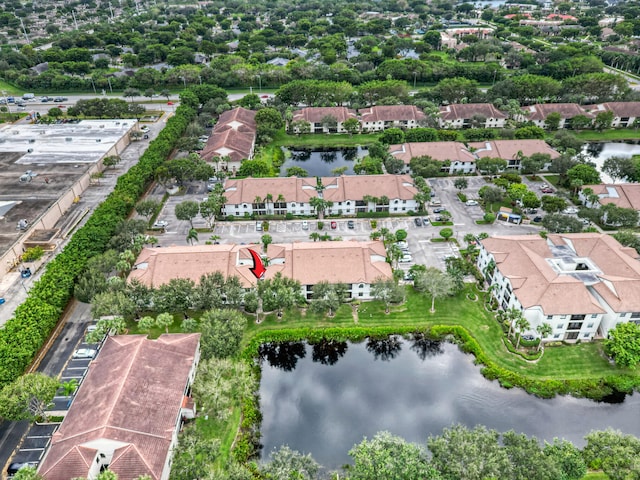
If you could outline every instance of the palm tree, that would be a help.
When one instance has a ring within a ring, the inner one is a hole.
[[[540,342],[538,345],[538,352],[542,346],[542,343],[545,338],[552,334],[553,330],[552,326],[548,323],[545,322],[540,325],[536,328],[537,332],[540,334],[541,338],[540,337]]]
[[[309,238],[313,240],[314,242],[318,241],[321,237],[320,233],[316,232],[312,232],[309,236]]]
[[[387,250],[388,260],[397,270],[398,266],[398,261],[403,257],[403,253],[399,246],[395,244],[391,244]]]
[[[423,192],[418,192],[413,196],[414,202],[415,200],[418,205],[418,211],[424,211],[426,203],[429,201],[430,197],[431,196],[427,193]]]
[[[269,205],[272,205],[273,207],[273,195],[269,193],[267,193],[264,199],[267,209],[267,214],[271,214],[273,213],[271,209],[270,210]]]
[[[186,240],[193,246],[194,241],[198,242],[198,233],[196,229],[192,228],[191,228],[188,233]]]
[[[333,206],[333,202],[325,200],[319,197],[312,197],[309,201],[310,205],[317,211],[318,219],[324,218],[324,214],[326,210],[331,208]]]
[[[522,331],[527,330],[530,328],[530,324],[528,320],[520,313],[521,316],[515,321],[515,325],[518,331],[517,343],[516,344],[516,349],[518,349],[521,338]]]

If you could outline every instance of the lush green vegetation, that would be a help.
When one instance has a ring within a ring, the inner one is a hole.
[[[315,148],[319,147],[332,148],[366,146],[374,143],[378,141],[378,134],[357,134],[355,135],[341,134],[324,135],[312,134],[290,135],[281,130],[274,138],[272,145],[276,146],[280,146],[304,148]]]
[[[32,288],[26,301],[17,308],[14,317],[7,322],[4,329],[0,330],[0,385],[10,382],[23,373],[52,330],[71,296],[76,278],[84,268],[88,259],[104,251],[117,226],[132,210],[136,201],[146,189],[152,180],[156,168],[165,161],[190,122],[195,117],[195,111],[186,106],[181,106],[135,165],[118,179],[115,189],[96,209],[94,213],[84,226],[76,232],[62,252],[48,264],[45,272]]]

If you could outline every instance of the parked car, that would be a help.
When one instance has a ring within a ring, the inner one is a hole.
[[[578,208],[576,207],[568,207],[563,210],[564,215],[565,214],[575,214],[578,212]]]
[[[433,213],[440,213],[445,211],[445,209],[441,207],[440,207],[433,209]]]
[[[83,348],[76,350],[73,355],[73,359],[90,359],[95,357],[96,353],[97,353],[95,349]]]
[[[394,244],[400,248],[400,249],[404,249],[408,248],[408,242],[404,241],[399,241]]]
[[[548,188],[544,188],[540,191],[543,193],[548,194],[554,193],[554,190],[552,188],[546,187]]]
[[[535,336],[531,334],[526,334],[521,336],[522,340],[529,341],[533,341],[535,338]]]
[[[414,222],[417,227],[421,227],[422,226],[422,222],[421,218],[416,217],[415,219],[414,217]]]
[[[399,259],[399,263],[409,263],[413,261],[411,255],[404,255],[403,257]]]
[[[29,462],[15,462],[11,463],[7,469],[8,478],[12,478],[18,471],[29,467],[34,468],[38,468],[38,462],[31,461]]]
[[[308,221],[304,220],[303,222],[302,220],[302,228],[303,230],[307,230],[309,229],[309,225]]]
[[[539,211],[535,208],[530,208],[526,210],[526,213],[529,214],[537,214],[538,212]]]
[[[348,220],[347,225],[349,229],[354,229],[355,227],[355,222],[352,220]]]
[[[465,202],[466,206],[477,206],[478,204],[478,202],[474,200],[468,200]]]
[[[435,217],[435,221],[439,222],[442,221],[442,217],[438,215]]]
[[[337,222],[335,221],[331,221],[330,224],[331,229],[337,229]]]
[[[255,228],[257,232],[263,231],[263,226],[261,221],[257,221],[256,224]]]
[[[25,268],[20,271],[21,277],[22,278],[27,278],[31,277],[32,273],[31,269],[28,267],[26,268]]]
[[[0,298],[0,305],[4,304],[6,302],[5,298],[1,297]]]
[[[538,223],[542,222],[542,218],[541,216],[537,216],[533,218],[533,222]]]
[[[155,222],[154,221],[153,228],[165,228],[168,226],[168,222],[167,221],[159,220]]]
[[[428,217],[423,217],[422,221],[424,226],[428,226],[426,225],[430,224],[430,221]]]

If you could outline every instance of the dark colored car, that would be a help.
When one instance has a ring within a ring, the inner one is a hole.
[[[354,229],[355,227],[355,222],[352,220],[348,220],[347,225],[349,229]]]
[[[433,213],[440,213],[445,211],[445,209],[441,207],[438,207],[433,209]]]
[[[422,225],[422,220],[419,218],[414,218],[414,222],[417,227],[421,227]]]
[[[533,218],[533,222],[538,223],[540,223],[542,221],[542,217],[541,216],[537,216]]]
[[[7,473],[9,477],[13,477],[18,471],[24,468],[30,467],[35,468],[38,466],[38,462],[12,462],[7,469]]]
[[[28,267],[21,270],[21,277],[24,278],[29,278],[32,274],[31,269]]]
[[[554,193],[554,190],[550,188],[545,188],[541,190],[542,193],[549,194]]]

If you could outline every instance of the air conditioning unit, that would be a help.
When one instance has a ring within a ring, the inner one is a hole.
[[[31,149],[30,147],[27,151],[28,153],[32,153],[33,151],[32,147]]]
[[[101,142],[101,139],[96,139],[96,142],[99,143]]]

